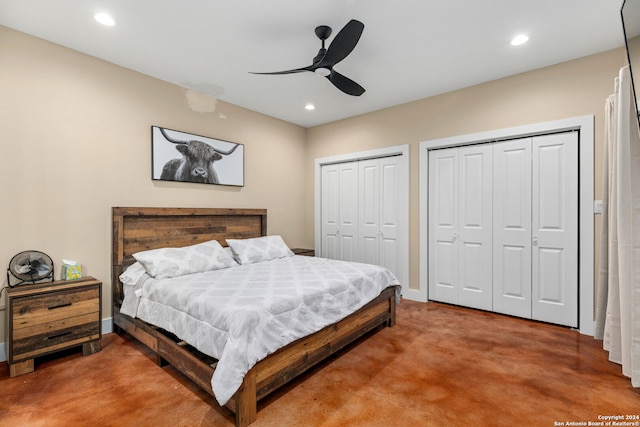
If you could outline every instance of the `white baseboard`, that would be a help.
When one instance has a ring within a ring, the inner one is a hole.
[[[113,323],[112,318],[102,319],[102,334],[110,333],[113,332]]]
[[[102,334],[104,334],[113,332],[113,325],[112,318],[102,319]],[[1,344],[0,342],[0,362],[3,362],[7,360],[6,353],[6,343],[2,342]]]
[[[423,302],[427,302],[428,300],[427,296],[425,291],[421,290],[409,289],[403,289],[402,291],[402,295],[405,299],[414,301]]]

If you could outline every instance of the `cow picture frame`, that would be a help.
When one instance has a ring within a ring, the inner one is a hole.
[[[244,145],[237,143],[199,135],[157,126],[151,126],[152,154],[152,179],[162,181],[172,181],[244,187]]]

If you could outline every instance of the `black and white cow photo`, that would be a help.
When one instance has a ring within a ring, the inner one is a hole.
[[[152,125],[152,178],[156,180],[189,182],[238,186],[244,186],[244,145],[164,128]]]

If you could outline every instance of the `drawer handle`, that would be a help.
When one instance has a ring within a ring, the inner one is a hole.
[[[48,336],[47,339],[53,339],[63,337],[63,336],[71,334],[73,332],[67,331],[69,332],[65,332],[54,335]]]
[[[71,306],[72,304],[70,301],[69,303],[65,303],[58,305],[46,307],[50,310],[57,309],[59,308]]]

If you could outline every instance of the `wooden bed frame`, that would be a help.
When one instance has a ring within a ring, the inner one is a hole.
[[[166,331],[120,313],[123,296],[123,286],[118,278],[124,269],[135,261],[132,256],[135,252],[163,247],[179,247],[216,239],[225,247],[227,238],[239,239],[266,236],[267,214],[265,209],[170,208],[127,207],[113,207],[112,211],[113,225],[112,267],[113,313],[114,328],[117,332],[124,331],[154,351],[159,365],[168,362],[213,396],[210,383],[217,361],[203,354]],[[240,388],[226,406],[236,414],[236,426],[245,426],[255,421],[257,414],[257,402],[271,392],[380,325],[394,326],[395,322],[395,290],[389,287],[377,298],[352,315],[309,336],[293,342],[257,363],[246,375]]]

